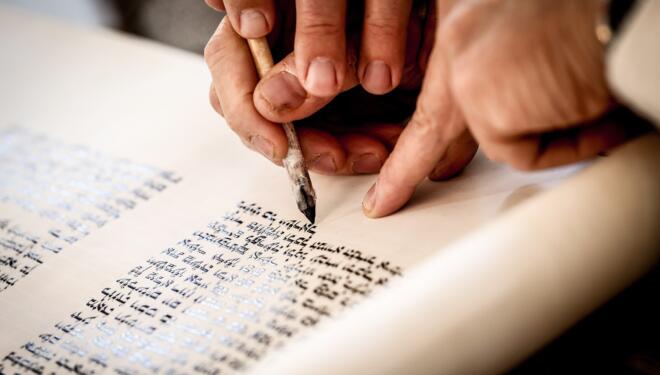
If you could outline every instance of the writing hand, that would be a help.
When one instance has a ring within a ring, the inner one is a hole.
[[[427,16],[412,7],[412,1],[387,2],[387,6],[377,1],[366,1],[362,10],[360,2],[353,2],[347,11],[345,1],[299,1],[295,4],[291,1],[214,2],[214,6],[227,8],[228,15],[209,42],[205,54],[214,82],[210,101],[247,146],[260,152],[279,165],[286,152],[286,139],[279,123],[297,120],[296,125],[304,155],[311,170],[328,174],[376,173],[387,158],[403,128],[403,124],[413,111],[433,39],[434,11],[428,11]],[[241,37],[258,37],[267,34],[278,64],[259,82],[247,46]],[[311,66],[316,61],[334,68],[320,71],[319,76]],[[477,148],[472,141],[466,150],[468,162]],[[266,22],[254,22],[254,11],[263,14]],[[253,23],[248,28],[241,15],[250,14]]]

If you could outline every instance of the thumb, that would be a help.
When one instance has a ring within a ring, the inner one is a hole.
[[[332,101],[335,96],[323,97],[314,96],[308,93],[298,79],[295,62],[295,53],[292,52],[274,66],[260,81],[255,89],[253,98],[255,106],[259,113],[268,120],[281,123],[298,120],[312,115]],[[360,84],[354,66],[349,66],[341,91],[346,91]]]
[[[447,155],[447,151],[457,138],[466,132],[465,122],[450,92],[448,75],[449,71],[446,58],[437,42],[431,54],[421,92],[417,102],[417,107],[410,121],[400,136],[391,154],[383,166],[376,182],[368,192],[363,202],[363,209],[366,215],[373,218],[389,215],[402,207],[412,196],[418,184],[434,171],[435,166]],[[475,150],[474,144],[459,142],[457,146],[466,145],[469,149],[470,156],[464,163],[468,163]]]

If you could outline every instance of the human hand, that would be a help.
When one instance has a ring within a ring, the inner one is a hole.
[[[353,2],[346,12],[346,1],[300,0],[294,5],[293,1],[207,1],[211,6],[228,10],[228,16],[221,24],[205,50],[205,56],[213,77],[211,103],[247,146],[260,152],[279,165],[287,150],[286,138],[279,123],[297,120],[296,125],[303,153],[311,170],[327,174],[376,173],[386,159],[403,128],[403,122],[412,114],[434,34],[435,11],[427,12],[428,17],[418,11],[411,12],[412,0],[388,2],[386,8],[380,1],[366,0],[366,9],[352,9],[363,2]],[[276,59],[283,58],[262,80],[258,80],[247,44],[241,37],[259,37],[267,34]],[[462,148],[462,164],[456,163],[443,176],[447,176],[461,169],[474,155],[476,145],[473,141]],[[314,61],[333,66],[334,72],[318,72],[308,66]],[[371,64],[377,64],[376,73],[372,72]]]
[[[492,159],[505,162],[519,169],[545,168],[573,162],[591,157],[625,140],[629,134],[625,125],[603,115],[614,107],[605,79],[603,48],[595,36],[594,28],[599,12],[600,1],[545,0],[525,1],[504,0],[448,1],[439,0],[438,5],[438,23],[434,48],[414,115],[382,169],[376,183],[367,194],[363,203],[365,213],[371,217],[385,216],[399,209],[409,200],[417,184],[453,153],[457,138],[468,129],[472,132],[485,153]]]

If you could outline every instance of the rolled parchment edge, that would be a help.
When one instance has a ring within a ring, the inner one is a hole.
[[[333,321],[328,321],[307,337],[291,343],[258,364],[250,373],[287,374],[385,374],[412,373],[473,374],[502,372],[520,362],[648,272],[660,259],[660,135],[653,133],[629,142],[553,189],[528,200],[450,246],[440,250],[421,265],[408,271],[404,277]]]

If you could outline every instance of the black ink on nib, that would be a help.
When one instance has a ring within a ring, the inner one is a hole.
[[[309,221],[313,224],[315,221],[315,206],[312,206],[302,211]]]
[[[299,186],[296,196],[297,205],[299,209],[307,218],[312,224],[315,222],[315,195],[311,189],[312,193],[308,193],[303,186]]]

